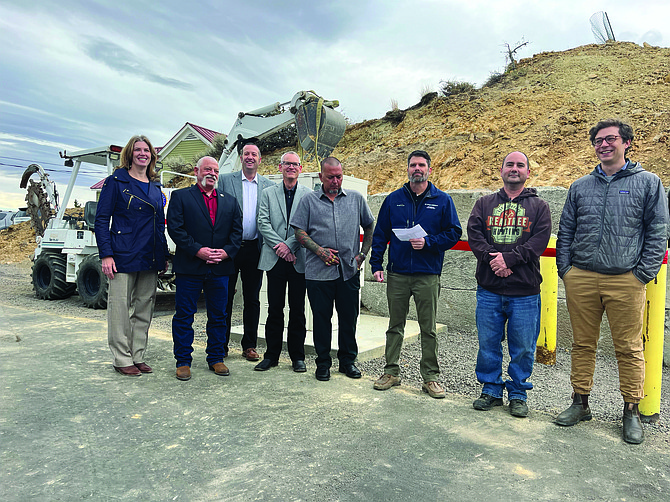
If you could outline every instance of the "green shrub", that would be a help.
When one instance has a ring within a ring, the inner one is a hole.
[[[484,88],[493,86],[502,82],[504,78],[504,73],[503,73],[495,71],[490,73],[489,77],[483,85]]]
[[[442,80],[439,84],[439,93],[443,96],[449,96],[461,94],[467,94],[472,93],[477,89],[474,85],[468,82],[464,82],[449,80],[448,81]]]

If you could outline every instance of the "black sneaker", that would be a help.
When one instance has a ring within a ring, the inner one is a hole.
[[[473,407],[478,410],[485,411],[489,410],[495,406],[502,406],[503,402],[502,398],[497,398],[487,394],[483,393],[478,399],[473,402]]]
[[[512,416],[524,418],[528,416],[528,409],[527,405],[525,401],[520,399],[509,399],[509,411]]]

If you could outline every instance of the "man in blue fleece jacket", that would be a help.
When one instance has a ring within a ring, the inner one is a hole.
[[[443,264],[444,252],[456,244],[463,232],[451,197],[427,180],[431,172],[429,153],[417,149],[408,156],[408,183],[387,196],[380,209],[374,233],[370,263],[375,279],[379,282],[384,282],[383,259],[389,242],[390,244],[387,260],[387,298],[389,310],[389,325],[387,330],[385,352],[386,362],[384,373],[373,385],[376,390],[386,390],[400,384],[400,369],[398,363],[409,306],[410,297],[414,297],[420,330],[422,352],[420,371],[424,381],[422,390],[434,398],[445,398],[445,391],[437,381],[439,374],[439,366],[437,357],[436,322],[437,303],[440,290],[440,276]],[[394,230],[409,229],[419,225],[425,236],[406,240],[399,239]]]

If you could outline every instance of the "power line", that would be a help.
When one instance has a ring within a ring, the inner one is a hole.
[[[19,158],[17,158],[5,156],[0,155],[0,159],[1,158],[12,160],[15,160],[24,162],[35,163],[52,165],[56,166],[60,166],[64,165],[62,163],[42,162],[36,162],[31,160]]]
[[[105,177],[107,176],[106,172],[100,171],[89,171],[80,169],[79,174],[89,176],[101,176]],[[46,172],[71,174],[71,170],[63,169],[43,168]],[[12,167],[21,169],[25,170],[26,166],[17,165],[0,162],[0,166]]]

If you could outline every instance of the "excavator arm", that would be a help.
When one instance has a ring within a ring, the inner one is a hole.
[[[225,173],[240,169],[239,156],[243,145],[250,139],[260,140],[290,125],[295,122],[300,145],[305,152],[312,154],[320,159],[329,155],[343,136],[346,126],[345,118],[333,108],[339,106],[338,101],[327,101],[310,91],[300,91],[294,95],[290,102],[282,103],[278,102],[249,112],[240,112],[226,139],[225,148],[219,161],[220,173]]]

